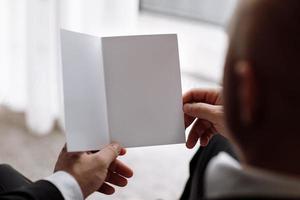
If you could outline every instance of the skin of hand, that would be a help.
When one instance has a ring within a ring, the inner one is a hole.
[[[116,143],[113,143],[108,145],[100,151],[94,153],[90,152],[78,152],[73,153],[67,152],[65,145],[60,154],[57,161],[54,171],[64,171],[69,173],[76,179],[80,186],[84,197],[85,198],[91,194],[96,191],[109,195],[113,194],[116,190],[110,184],[118,186],[123,187],[127,185],[127,178],[133,177],[133,171],[128,167],[116,158],[120,155],[124,155],[127,151],[125,149],[120,147],[120,145]]]
[[[199,138],[200,140],[200,145],[205,146],[209,143],[210,139],[216,134],[220,134],[226,137],[228,134],[225,125],[224,118],[223,103],[222,99],[221,90],[215,89],[192,89],[183,95],[183,107],[185,123],[185,127],[188,128],[192,123],[193,126],[190,131],[186,145],[189,148],[193,148],[196,144]]]

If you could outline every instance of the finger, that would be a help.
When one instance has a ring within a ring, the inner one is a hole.
[[[183,101],[184,105],[185,103],[189,103],[197,101],[202,101],[205,97],[206,92],[205,92],[200,89],[193,89],[187,92],[183,95]]]
[[[186,114],[184,114],[185,128],[187,128],[193,123],[196,118],[188,115]]]
[[[113,172],[115,172],[127,178],[129,178],[133,176],[133,172],[131,168],[130,168],[122,162],[120,160],[116,160],[114,163],[113,169],[114,168]]]
[[[61,151],[62,152],[67,152],[67,144],[65,143]]]
[[[201,136],[206,132],[207,128],[208,130],[211,126],[212,125],[208,122],[204,120],[198,119],[194,124],[189,134],[188,139],[186,145],[189,148],[193,148],[196,144],[199,138],[203,137]]]
[[[197,135],[194,131],[194,133],[190,133],[187,140],[186,144],[187,148],[192,149],[196,144],[199,138],[198,133]]]
[[[105,166],[109,167],[113,161],[117,158],[121,151],[121,148],[119,144],[117,143],[111,143],[104,148],[98,152],[94,154],[94,156],[99,158],[100,160],[104,162]]]
[[[200,140],[200,146],[205,147],[208,145],[209,141],[209,136],[205,136],[207,135],[203,136]]]
[[[215,105],[219,104],[218,105],[222,104],[220,92],[220,89],[202,89],[198,88],[200,89],[193,89],[189,91],[183,95],[183,104],[192,103],[197,103],[197,102],[201,103],[205,103]],[[185,122],[185,128],[189,127],[192,124],[196,117],[194,117],[185,113],[185,118],[184,116]]]
[[[208,145],[211,139],[214,135],[214,131],[213,133],[212,129],[208,129],[202,136],[200,139],[200,146],[204,147]]]
[[[114,193],[115,191],[115,189],[110,185],[106,183],[101,184],[103,185],[98,189],[98,192],[108,195],[110,195]]]
[[[127,152],[128,151],[124,148],[121,148],[119,156],[120,155],[121,156],[126,154]],[[86,152],[89,154],[94,154],[100,151],[98,150],[94,150],[96,151],[92,151]]]
[[[193,148],[196,144],[198,140],[205,131],[204,127],[202,127],[202,125],[201,120],[197,120],[193,126],[188,136],[188,138],[186,144],[187,148]]]
[[[187,103],[191,103],[194,102],[193,97],[195,92],[194,91],[196,90],[191,90],[189,91],[183,95],[183,105]],[[184,114],[185,129],[186,128],[187,128],[193,123],[196,118],[188,115],[186,114]],[[184,105],[183,107],[183,112],[184,110]]]
[[[202,103],[191,103],[193,104],[188,103],[186,104],[185,104],[183,109],[185,114],[189,115],[189,116],[198,118],[203,119],[208,121],[213,122],[216,120],[216,114],[218,111],[218,110],[222,108],[222,106],[218,106]]]
[[[112,184],[117,186],[122,187],[126,186],[128,182],[127,179],[120,175],[114,172],[109,172],[108,177],[107,175],[106,181]]]
[[[201,102],[211,104],[216,104],[220,99],[219,100],[220,94],[220,89],[204,89],[196,88],[198,89],[193,89],[189,91],[183,95],[183,102],[184,104],[188,103]]]
[[[121,156],[126,154],[127,152],[128,151],[124,148],[121,148],[120,154],[119,155]]]

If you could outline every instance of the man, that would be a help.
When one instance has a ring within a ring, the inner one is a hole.
[[[94,192],[97,191],[108,195],[114,193],[114,188],[109,183],[122,187],[127,184],[127,178],[129,178],[133,175],[133,171],[116,158],[126,153],[125,149],[121,148],[119,144],[113,143],[103,148],[100,152],[92,153],[87,152],[83,153],[67,153],[65,147],[62,149],[55,167],[55,173],[52,175],[42,180],[33,183],[8,165],[0,165],[0,199],[7,200],[67,200],[82,200]]]
[[[300,79],[300,68],[299,64],[300,52],[300,0],[242,0],[230,34],[230,44],[224,74],[224,86],[223,95],[217,90],[193,90],[184,95],[184,107],[186,127],[193,125],[187,141],[187,147],[193,148],[200,137],[202,146],[191,161],[190,170],[191,175],[181,199],[187,199],[191,200],[204,198],[213,199],[258,199],[293,198],[300,199],[300,161],[299,157],[300,149],[300,128],[299,124],[300,108],[300,88],[298,83]]]

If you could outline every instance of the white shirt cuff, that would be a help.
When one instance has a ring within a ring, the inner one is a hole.
[[[55,173],[44,179],[50,182],[57,187],[57,188],[61,193],[65,200],[83,200],[84,198],[80,187],[78,183],[74,177],[68,173],[63,171],[59,171]]]

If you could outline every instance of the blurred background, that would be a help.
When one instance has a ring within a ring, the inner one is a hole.
[[[61,28],[99,36],[174,33],[178,34],[179,48],[181,67],[183,92],[193,87],[220,87],[222,77],[223,67],[228,41],[226,29],[237,3],[237,0],[115,0],[0,0],[0,162],[10,164],[30,178],[36,180],[51,174],[58,154],[65,141],[62,125],[61,65],[59,39],[59,29]],[[144,199],[178,199],[182,191],[188,175],[188,164],[196,149],[188,150],[182,145],[165,146],[128,149],[128,155],[122,159],[134,169],[135,174],[126,189],[117,189],[116,194],[111,197],[107,197],[100,194],[94,194],[88,199],[123,199],[127,200]]]

